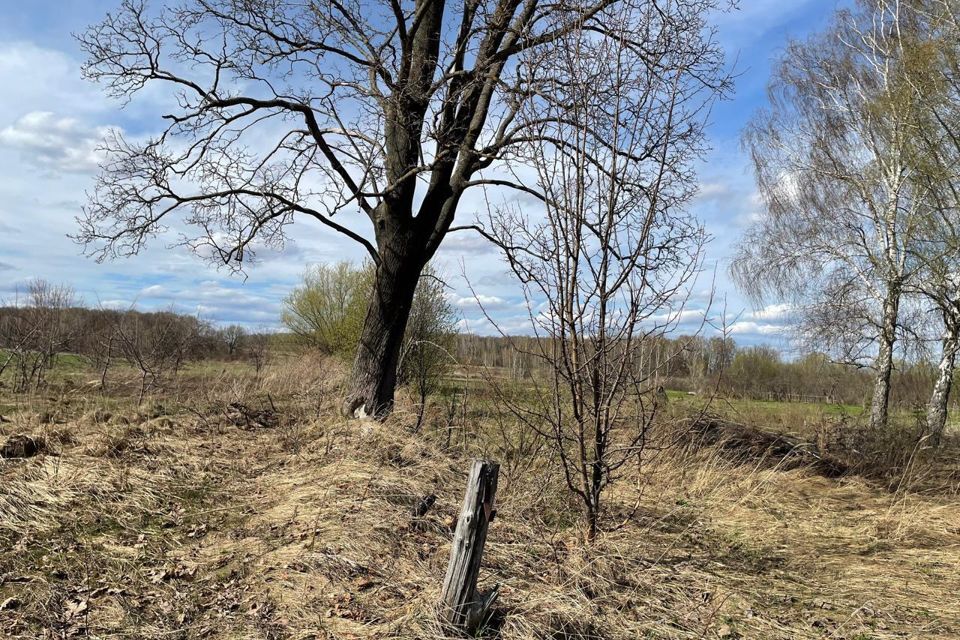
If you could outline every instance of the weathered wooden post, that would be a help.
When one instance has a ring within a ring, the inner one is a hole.
[[[487,619],[498,594],[498,585],[486,595],[478,595],[476,586],[488,528],[496,513],[494,504],[500,464],[483,460],[474,460],[470,471],[462,509],[457,524],[448,567],[441,596],[442,615],[449,624],[468,633],[474,633]]]

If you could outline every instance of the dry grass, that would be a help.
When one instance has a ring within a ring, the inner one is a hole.
[[[30,460],[0,463],[0,634],[12,638],[442,638],[434,612],[469,457],[503,445],[493,423],[479,421],[447,451],[441,423],[436,435],[410,435],[411,414],[403,408],[385,424],[343,422],[334,416],[340,376],[332,365],[305,359],[290,367],[277,365],[259,381],[210,369],[160,402],[138,409],[115,399],[99,410],[94,401],[59,404],[60,423],[41,424],[34,406],[0,425],[4,435],[25,430],[46,437],[51,452]],[[770,460],[735,460],[719,447],[652,449],[639,468],[620,480],[610,494],[606,533],[591,547],[583,547],[575,513],[552,466],[539,457],[504,474],[481,582],[502,584],[497,619],[486,635],[508,639],[759,638],[955,638],[960,636],[960,508],[955,491],[925,489],[928,470],[919,458],[895,490],[858,476],[831,479]],[[275,428],[248,428],[231,423],[223,408],[239,400],[252,407],[275,403],[281,419]],[[420,497],[433,493],[439,500],[426,517],[414,522],[410,510]]]

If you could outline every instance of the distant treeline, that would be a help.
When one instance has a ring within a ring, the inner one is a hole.
[[[121,361],[138,370],[145,390],[192,360],[241,358],[250,360],[259,370],[270,347],[304,345],[290,334],[252,333],[237,325],[218,326],[197,317],[165,311],[151,312],[82,307],[69,287],[38,281],[31,283],[18,305],[0,307],[0,373],[12,374],[13,385],[21,391],[40,386],[59,355],[68,353],[84,356],[100,373],[104,385],[111,367]],[[832,362],[820,353],[789,360],[770,346],[738,346],[732,338],[684,336],[673,339],[649,339],[636,349],[635,366],[649,379],[664,387],[699,394],[719,393],[723,396],[767,400],[867,405],[873,384],[872,371]],[[537,357],[542,345],[535,337],[492,337],[458,334],[453,342],[453,355],[461,366],[491,368],[518,381],[539,375],[545,361]],[[927,362],[900,362],[893,378],[893,401],[901,406],[921,407],[937,371]]]
[[[679,336],[675,339],[648,340],[638,351],[637,365],[667,388],[701,394],[716,392],[728,397],[783,401],[799,401],[856,405],[867,405],[872,391],[873,377],[870,370],[832,362],[823,354],[811,354],[795,359],[787,359],[775,348],[768,346],[738,346],[732,338]],[[530,337],[490,337],[461,334],[456,339],[456,357],[463,366],[501,369],[518,379],[535,375],[540,364],[537,339]],[[899,362],[893,381],[893,401],[901,406],[918,407],[926,404],[930,385],[936,374],[934,366],[925,362]]]
[[[163,326],[174,325],[178,334],[190,336],[186,354],[190,359],[227,358],[236,355],[241,342],[249,334],[239,326],[220,327],[196,317],[167,311],[149,312],[130,310],[93,309],[80,307],[64,309],[56,321],[56,335],[52,336],[61,353],[71,353],[95,358],[99,356],[103,346],[113,328],[124,319],[138,324],[146,330]],[[31,308],[0,307],[0,348],[9,350],[17,346],[24,333],[15,327],[19,324],[35,327],[34,322],[39,314]]]
[[[250,334],[237,325],[218,327],[197,317],[167,311],[147,312],[83,307],[71,288],[38,280],[29,284],[25,293],[15,306],[0,307],[0,374],[7,374],[17,392],[42,387],[49,371],[63,353],[84,356],[99,372],[104,386],[111,366],[122,362],[138,370],[141,382],[141,397],[146,389],[179,370],[185,362],[199,359],[249,357],[260,367],[270,338],[267,334]]]

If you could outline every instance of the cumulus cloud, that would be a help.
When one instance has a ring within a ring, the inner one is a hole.
[[[492,335],[497,333],[496,329],[492,323],[486,318],[463,318],[456,323],[457,330],[462,333],[481,335]]]
[[[492,257],[499,254],[497,248],[491,242],[474,232],[462,231],[458,231],[446,236],[438,252],[448,257],[457,256],[464,256],[468,255],[473,256],[488,255]]]
[[[671,311],[666,311],[649,316],[646,320],[646,324],[664,326],[680,331],[696,329],[703,324],[708,316],[708,309],[694,308],[684,308]]]
[[[140,291],[141,296],[150,297],[166,297],[167,293],[166,289],[161,285],[152,285],[145,288]]]
[[[729,327],[728,332],[734,335],[760,335],[764,336],[785,335],[788,331],[788,327],[783,325],[778,324],[760,323],[752,321],[738,321]]]
[[[784,302],[779,304],[772,304],[767,306],[762,309],[756,310],[745,315],[745,319],[754,320],[779,321],[784,321],[789,320],[793,310],[793,306]]]
[[[485,308],[494,308],[501,307],[507,304],[506,300],[498,296],[492,295],[478,294],[473,296],[464,296],[456,298],[454,302],[457,306],[464,307],[468,307],[481,306]]]
[[[0,101],[0,122],[10,122],[27,111],[59,111],[65,113],[86,115],[102,111],[108,103],[100,88],[82,78],[80,72],[80,61],[62,51],[40,46],[31,41],[7,41],[0,44],[0,81],[5,90],[5,100]]]
[[[727,328],[730,334],[737,336],[739,342],[749,344],[773,341],[777,343],[788,340],[794,327],[794,307],[786,303],[769,304],[760,309],[744,312]]]
[[[21,117],[12,124],[0,130],[0,145],[19,150],[25,161],[46,170],[86,173],[96,170],[100,157],[97,147],[109,130],[104,127],[89,127],[72,117],[59,117],[50,111],[33,111]]]
[[[706,182],[699,185],[696,198],[700,201],[715,200],[720,200],[729,196],[731,192],[731,188],[727,183],[721,182]]]

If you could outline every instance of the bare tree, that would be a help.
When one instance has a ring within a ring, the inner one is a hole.
[[[826,32],[788,47],[770,84],[770,107],[757,114],[745,133],[745,143],[750,151],[766,211],[742,238],[732,271],[742,288],[758,302],[771,297],[793,301],[803,317],[802,337],[849,363],[870,364],[876,372],[870,419],[872,427],[886,426],[902,298],[916,271],[913,248],[923,214],[924,188],[912,180],[911,147],[920,97],[912,84],[911,66],[903,64],[902,52],[913,36],[906,3],[895,0],[858,0],[855,9],[840,11]]]
[[[10,366],[14,367],[14,389],[23,392],[43,386],[47,373],[54,365],[58,355],[67,349],[76,335],[78,327],[69,314],[70,310],[78,304],[74,290],[66,285],[55,285],[41,279],[36,279],[28,283],[25,298],[15,300],[13,313],[7,314],[0,326],[0,337],[7,349],[6,357],[0,367],[0,373]]]
[[[14,301],[14,306],[9,308],[0,321],[0,342],[6,351],[3,355],[3,360],[0,364],[0,376],[12,365],[15,377],[14,388],[19,390],[22,386],[21,362],[30,352],[30,346],[40,327],[28,326],[18,307],[17,301]]]
[[[495,186],[541,196],[505,171],[506,163],[521,160],[513,151],[565,116],[561,102],[548,94],[563,84],[546,77],[556,65],[548,65],[535,74],[518,73],[520,56],[558,55],[556,43],[575,30],[589,31],[598,41],[621,37],[607,27],[629,14],[636,27],[622,44],[629,63],[651,69],[679,47],[689,47],[689,77],[701,77],[706,85],[724,81],[720,48],[700,36],[708,10],[727,0],[581,0],[548,4],[537,0],[379,0],[368,2],[356,0],[185,0],[151,13],[140,0],[124,0],[119,9],[78,37],[87,54],[84,75],[105,84],[111,94],[127,100],[151,85],[167,85],[177,98],[164,133],[143,143],[112,134],[106,142],[107,159],[92,197],[81,218],[78,240],[100,259],[137,253],[148,239],[166,229],[174,212],[183,210],[181,242],[216,261],[241,269],[264,246],[280,247],[294,218],[311,218],[363,247],[376,265],[376,291],[370,300],[344,411],[383,415],[392,407],[398,358],[418,276],[450,229],[465,191],[474,187]],[[517,114],[531,103],[555,105],[548,117],[518,119]],[[357,225],[371,230],[375,240],[369,241]]]
[[[228,357],[233,357],[241,348],[243,343],[247,337],[247,332],[242,326],[234,324],[223,328],[219,333],[227,350]]]
[[[179,316],[172,312],[142,314],[130,309],[125,313],[116,315],[114,325],[117,348],[127,362],[137,369],[140,380],[137,403],[139,407],[148,391],[163,384],[167,376],[174,376],[186,361],[199,334],[200,323],[194,318]]]
[[[267,363],[270,356],[270,343],[271,335],[263,328],[249,336],[246,342],[247,346],[247,353],[250,361],[254,368],[256,377],[259,381],[263,370]]]
[[[101,307],[93,322],[89,322],[86,332],[87,352],[97,370],[100,372],[100,392],[105,394],[107,387],[108,374],[117,354],[117,324],[116,320],[119,315],[117,310],[105,309]]]
[[[551,51],[526,55],[521,70],[535,87],[537,78],[556,84],[522,109],[518,116],[540,124],[522,151],[527,163],[536,170],[536,186],[544,194],[542,212],[523,212],[509,205],[492,214],[486,233],[497,241],[524,289],[534,332],[533,352],[546,374],[533,376],[531,396],[520,402],[504,392],[499,397],[525,427],[538,431],[552,445],[570,490],[582,503],[588,541],[596,537],[600,524],[602,494],[627,462],[639,459],[648,428],[657,413],[655,372],[641,366],[639,353],[648,342],[661,338],[677,324],[691,284],[699,272],[705,235],[699,223],[682,209],[696,190],[690,164],[700,151],[706,111],[725,85],[705,85],[695,71],[713,47],[698,26],[707,4],[671,4],[655,15],[634,7],[613,17],[606,27],[615,37],[599,41],[585,25],[554,41]],[[670,45],[638,65],[629,43],[660,29]]]

